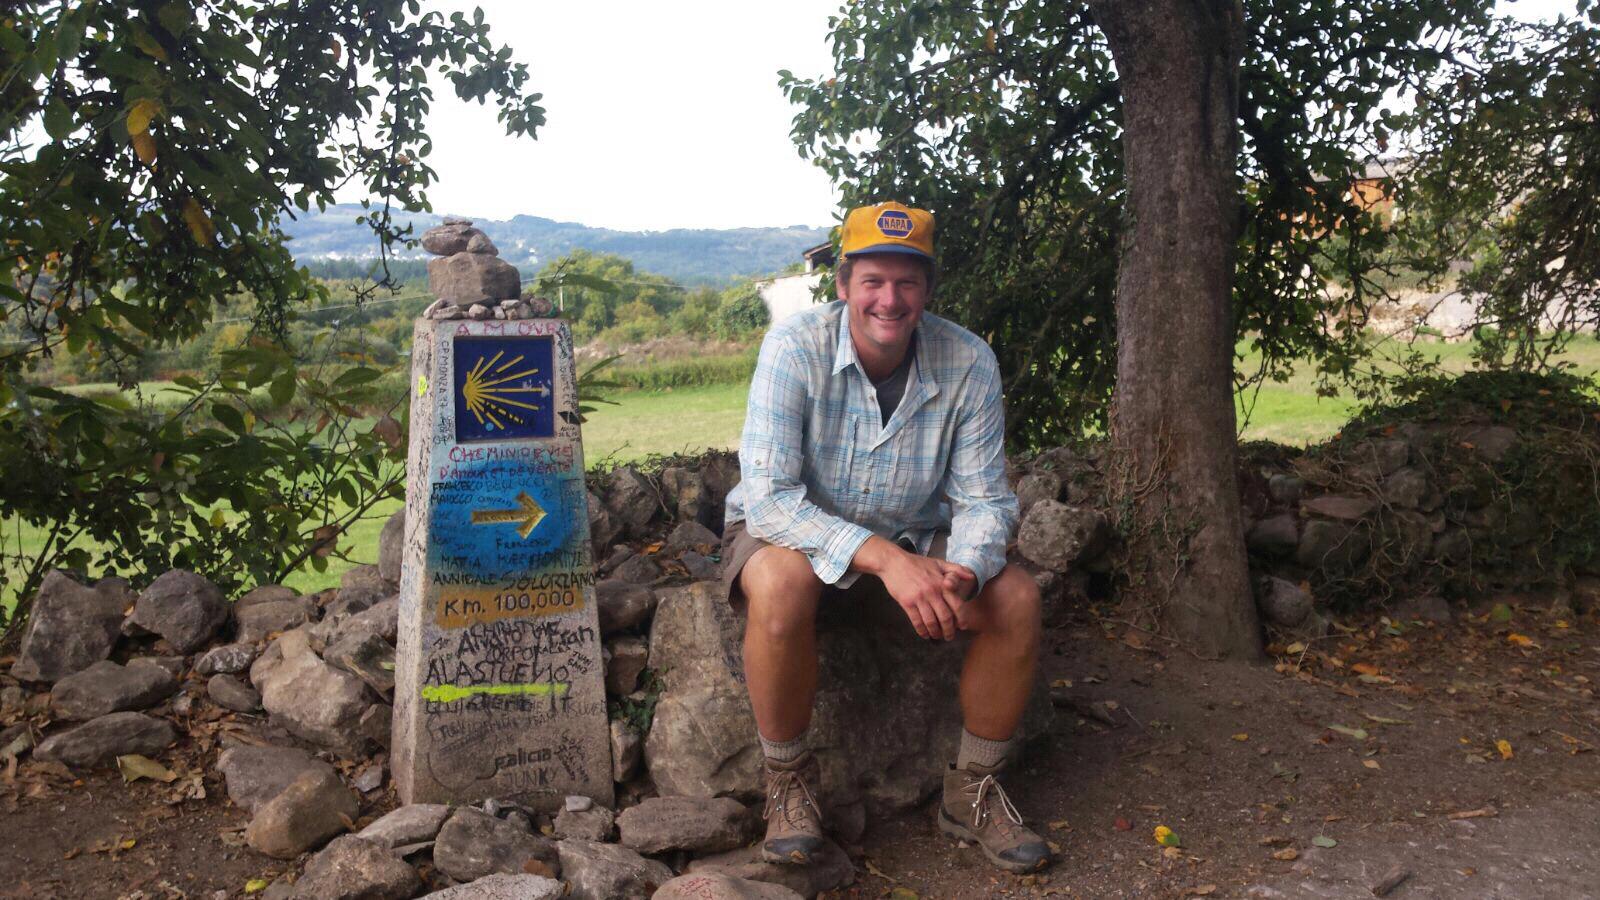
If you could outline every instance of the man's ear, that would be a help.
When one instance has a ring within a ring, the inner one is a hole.
[[[847,282],[835,275],[835,288],[836,298],[842,301],[847,301]]]

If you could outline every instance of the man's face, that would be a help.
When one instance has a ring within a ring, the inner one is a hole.
[[[928,302],[929,287],[925,265],[916,258],[905,254],[883,253],[855,257],[848,282],[838,284],[839,298],[847,303],[852,340],[858,345],[858,352],[866,346],[884,354],[904,352]]]

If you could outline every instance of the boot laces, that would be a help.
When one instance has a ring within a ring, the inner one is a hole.
[[[820,824],[821,818],[820,809],[813,794],[798,770],[772,771],[762,818],[768,818],[775,809],[781,813],[788,824],[797,827],[804,822],[805,807],[809,806]]]
[[[981,828],[984,818],[990,816],[990,807],[989,800],[997,800],[1005,819],[1017,826],[1023,826],[1023,820],[1002,787],[991,773],[978,781],[970,782],[963,788],[963,792],[974,794],[973,811],[973,828]],[[1005,822],[997,818],[995,823],[1007,832],[1011,831]]]

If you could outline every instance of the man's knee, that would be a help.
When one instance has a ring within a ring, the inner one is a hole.
[[[782,640],[806,632],[813,628],[822,585],[804,554],[783,547],[767,546],[756,552],[746,563],[738,578],[747,603],[748,627],[762,629],[771,639]]]
[[[985,607],[982,629],[1023,636],[1037,635],[1041,627],[1041,597],[1036,581],[1025,571],[1016,565],[1008,565],[985,586],[981,599]]]

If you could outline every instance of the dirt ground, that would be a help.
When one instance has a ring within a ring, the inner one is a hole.
[[[1043,667],[1059,712],[1055,732],[1037,740],[1008,784],[1016,805],[1061,851],[1052,870],[1029,878],[998,874],[978,854],[934,833],[929,808],[893,821],[873,823],[856,856],[859,879],[842,897],[1150,897],[1371,898],[1384,880],[1405,879],[1383,895],[1395,898],[1575,898],[1600,896],[1600,621],[1549,612],[1543,599],[1500,598],[1508,605],[1448,624],[1392,623],[1374,616],[1345,620],[1333,636],[1308,645],[1275,646],[1271,661],[1254,665],[1211,663],[1086,611],[1047,635]],[[251,879],[270,879],[296,865],[259,857],[241,845],[246,814],[231,806],[208,766],[211,742],[232,723],[218,720],[162,759],[180,775],[172,784],[124,783],[112,772],[78,779],[31,764],[0,775],[0,897],[241,897]],[[380,813],[394,801],[380,792],[369,796],[363,816]],[[1158,825],[1173,830],[1181,846],[1164,849],[1153,836]]]
[[[1207,663],[1138,633],[1087,618],[1050,634],[1044,664],[1061,712],[1056,732],[1037,742],[1010,790],[1024,816],[1061,849],[1051,872],[1034,879],[992,874],[979,854],[934,834],[927,816],[908,818],[868,833],[863,897],[899,885],[927,898],[984,896],[1370,898],[1386,876],[1406,877],[1386,895],[1395,898],[1569,898],[1600,897],[1600,708],[1593,691],[1600,678],[1600,629],[1594,619],[1559,618],[1530,603],[1441,626],[1366,618],[1309,647],[1275,647],[1274,666]],[[1153,832],[1164,825],[1177,834],[1182,847],[1164,851]]]

